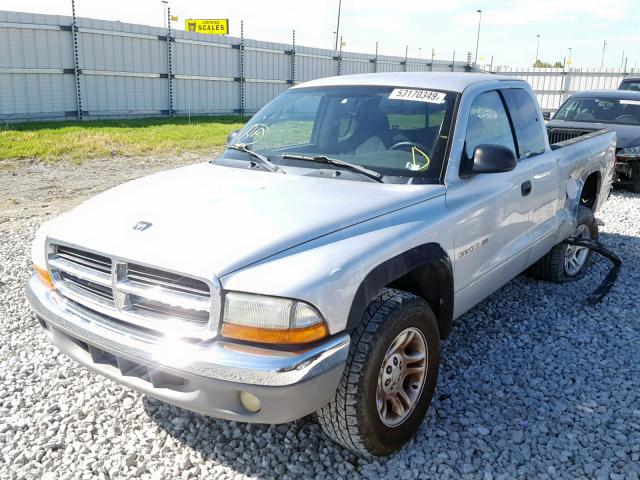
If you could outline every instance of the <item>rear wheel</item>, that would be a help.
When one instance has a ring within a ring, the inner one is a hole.
[[[572,245],[562,242],[556,246],[529,269],[529,273],[536,278],[551,282],[560,283],[579,279],[585,275],[591,259],[591,251],[584,247]],[[584,206],[579,206],[577,212],[576,227],[572,236],[581,238],[597,240],[599,235],[598,227],[592,211]]]
[[[437,382],[440,354],[439,333],[436,318],[429,306],[423,299],[409,293],[392,289],[382,289],[365,312],[362,324],[352,333],[352,341],[346,367],[334,398],[330,403],[317,412],[319,422],[326,434],[341,445],[359,454],[372,455],[387,455],[401,448],[417,432],[429,405]]]

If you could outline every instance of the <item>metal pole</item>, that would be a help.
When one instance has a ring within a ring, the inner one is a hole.
[[[167,26],[167,5],[168,1],[166,0],[161,0],[161,3],[163,3],[163,7],[164,23],[164,27],[166,30]]]
[[[474,64],[478,65],[477,64],[478,57],[478,53],[480,34],[481,24],[482,14],[482,10],[478,9],[477,12],[479,15],[478,27],[477,32],[477,39],[476,46],[475,59]]]
[[[405,47],[405,51],[404,68],[404,72],[407,72],[408,68],[408,45],[406,45]]]
[[[339,37],[340,20],[341,12],[341,0],[339,0],[338,14],[337,21],[336,33],[335,40],[336,44],[335,45],[334,50],[338,50],[338,46],[337,44]],[[340,43],[342,43],[342,39],[340,37]]]
[[[455,49],[453,52],[452,60],[451,71],[455,71]]]
[[[342,52],[343,44],[342,37],[340,37],[339,49],[337,69],[337,74],[338,76],[342,74]]]
[[[168,77],[168,100],[169,116],[173,118],[173,82],[172,63],[171,40],[171,29],[170,8],[167,8],[167,33],[166,37],[167,47],[167,55]]]
[[[245,103],[245,67],[244,63],[245,59],[244,44],[244,33],[243,20],[241,20],[241,30],[240,53],[240,115],[244,117]]]
[[[291,63],[291,84],[295,86],[296,72],[296,49],[295,32],[295,28],[292,32],[292,40]]]
[[[75,0],[72,0],[72,38],[73,48],[74,70],[76,97],[77,115],[78,120],[82,120],[82,111],[81,90],[80,79],[79,56],[78,29],[75,8]]]
[[[494,59],[494,55],[491,56],[490,72],[493,73],[493,67]]]
[[[621,68],[620,66],[621,70],[624,64],[625,52],[623,49],[622,53],[621,62]]]
[[[541,35],[539,34],[537,34],[537,46],[535,59],[534,64],[539,62],[539,53],[540,39]]]
[[[379,45],[377,40],[376,43],[375,51],[374,64],[374,73],[377,73],[378,71],[378,49]]]
[[[604,40],[603,45],[602,56],[601,65],[601,69],[602,69],[604,65],[604,61],[605,53],[607,46],[607,42],[608,41]]]

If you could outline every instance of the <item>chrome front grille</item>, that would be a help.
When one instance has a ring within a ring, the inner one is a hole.
[[[213,295],[209,284],[203,280],[122,260],[60,244],[52,244],[48,259],[49,267],[56,287],[62,295],[73,301],[98,312],[146,329],[185,336],[202,338],[211,337],[215,332],[218,318],[217,295]]]

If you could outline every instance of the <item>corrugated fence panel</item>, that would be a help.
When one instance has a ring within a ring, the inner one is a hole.
[[[290,85],[280,83],[252,82],[248,82],[245,87],[246,100],[245,109],[247,113],[255,113],[264,105],[276,96],[285,91]]]
[[[74,113],[76,108],[74,79],[72,75],[54,74],[41,73],[37,74],[14,73],[8,74],[0,73],[0,119],[4,120],[27,119],[42,119],[65,118],[69,112]]]
[[[168,113],[168,89],[166,79],[133,77],[113,75],[82,75],[81,80],[82,91],[87,92],[83,99],[83,109],[87,110],[88,114],[95,117],[137,115],[159,115]]]
[[[188,79],[175,79],[174,84],[175,93],[174,96],[174,108],[179,115],[209,115],[214,114],[237,113],[239,108],[240,90],[240,83],[231,81],[202,80]]]
[[[77,18],[79,83],[83,118],[99,118],[180,114],[214,114],[254,112],[293,84],[339,74],[427,70],[439,68],[436,61],[433,66],[423,65],[423,60],[409,59],[407,66],[403,57],[379,55],[375,62],[375,55],[296,46],[248,39],[244,39],[244,50],[240,49],[241,39],[233,37],[210,36],[179,30],[171,30],[171,80],[169,74],[167,29],[105,20]],[[0,119],[17,120],[74,117],[77,111],[73,45],[72,18],[68,16],[45,15],[0,11]],[[244,105],[240,102],[244,79]],[[463,69],[465,65],[459,61],[458,68]],[[170,82],[172,86],[171,102],[169,94]],[[295,76],[292,68],[295,57]],[[244,55],[244,69],[240,64]]]

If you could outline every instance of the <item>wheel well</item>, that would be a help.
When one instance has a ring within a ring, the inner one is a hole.
[[[600,183],[600,176],[599,172],[592,172],[586,179],[581,192],[580,197],[580,205],[583,205],[592,210],[594,210],[597,203],[597,199]]]
[[[437,318],[441,338],[446,338],[450,332],[453,315],[454,293],[452,264],[445,250],[438,243],[427,243],[413,248],[387,260],[371,270],[362,281],[353,299],[346,327],[346,331],[351,331],[360,325],[365,311],[368,306],[375,298],[381,288],[394,288],[414,294],[426,300],[429,304]]]
[[[447,286],[442,284],[439,278],[441,274],[438,270],[439,267],[437,263],[430,263],[407,273],[385,286],[408,292],[424,299],[429,305],[437,318],[440,329],[440,334],[443,339],[447,337],[450,331],[453,302],[453,298],[449,298],[449,292],[444,291]]]

